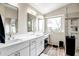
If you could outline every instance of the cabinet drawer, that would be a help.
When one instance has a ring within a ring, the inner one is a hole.
[[[44,45],[44,40],[41,40],[35,44],[38,46],[40,46]]]
[[[29,47],[25,47],[24,49],[20,50],[20,56],[29,56]]]
[[[30,45],[36,44],[36,39],[32,39],[31,41],[30,39]]]
[[[37,54],[36,49],[37,48],[35,48],[31,50],[30,53],[31,56],[36,56],[36,52]]]
[[[27,42],[24,42],[10,46],[3,48],[2,48],[1,52],[2,50],[1,55],[5,56],[10,55],[14,53],[19,50],[20,50],[25,47],[29,46],[29,41],[25,41]]]
[[[36,40],[38,39],[33,39],[31,40],[30,41],[30,56],[35,56],[36,54]]]

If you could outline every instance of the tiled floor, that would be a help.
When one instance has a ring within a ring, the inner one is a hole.
[[[52,46],[48,46],[43,52],[40,56],[69,56],[65,54],[65,49],[63,49],[57,48],[57,49]],[[78,49],[75,53],[75,56],[79,56],[79,51]]]
[[[79,56],[79,50],[77,50],[75,54],[75,56]]]
[[[41,55],[42,56],[65,56],[65,50],[63,49],[57,48],[51,47],[53,46],[48,46]]]

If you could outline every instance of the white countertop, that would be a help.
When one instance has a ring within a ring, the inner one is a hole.
[[[15,35],[15,39],[13,40],[11,40],[3,44],[4,43],[0,43],[0,48],[4,48],[10,46],[21,43],[27,41],[31,40],[32,39],[38,38],[42,36],[44,36],[44,34],[39,35],[41,34],[37,35],[30,35],[23,34],[19,35]],[[48,35],[48,34],[47,33],[47,35]]]

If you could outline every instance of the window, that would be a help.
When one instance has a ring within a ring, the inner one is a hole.
[[[41,18],[38,22],[39,32],[44,32],[44,20],[42,19]]]
[[[62,22],[62,17],[53,17],[55,18],[51,18],[47,19],[47,25],[48,31],[58,32],[62,32],[63,31],[62,26],[63,25]]]

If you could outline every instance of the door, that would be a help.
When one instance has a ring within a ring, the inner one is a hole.
[[[36,46],[36,39],[34,39],[30,41],[30,56],[36,56],[37,51]]]
[[[37,55],[39,55],[44,49],[44,38],[43,37],[39,37],[41,38],[37,39],[37,45],[36,43],[37,47]]]
[[[29,56],[29,47],[30,46],[26,47],[21,50],[20,51],[20,56]]]

